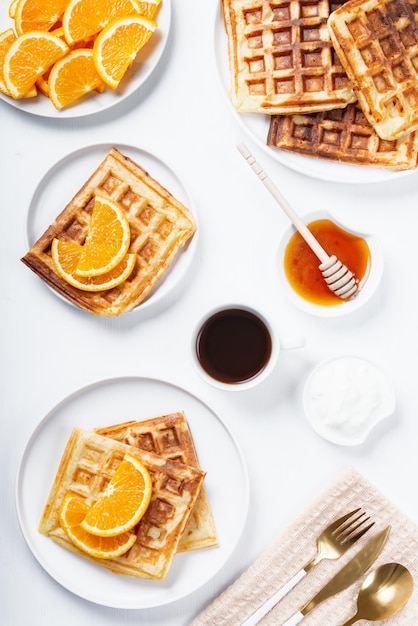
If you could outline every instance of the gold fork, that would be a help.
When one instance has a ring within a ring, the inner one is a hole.
[[[255,626],[267,612],[280,600],[319,562],[324,559],[336,559],[341,556],[365,534],[374,524],[374,522],[369,523],[370,517],[366,513],[361,511],[360,507],[340,517],[325,528],[317,538],[316,543],[317,550],[315,556],[283,587],[277,592],[260,608],[240,626]]]
[[[303,567],[303,571],[307,572],[323,559],[335,559],[341,556],[359,539],[375,524],[372,522],[366,526],[365,525],[370,519],[359,507],[333,522],[321,533],[317,539],[317,552],[314,558]]]

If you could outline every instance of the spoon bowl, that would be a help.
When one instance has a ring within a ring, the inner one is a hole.
[[[371,621],[377,621],[386,619],[391,617],[401,610],[405,605],[411,596],[414,586],[413,578],[408,569],[402,565],[397,563],[388,563],[379,567],[369,574],[365,580],[359,592],[357,603],[357,612],[353,617],[343,624],[343,626],[350,626],[356,622],[363,619]]]

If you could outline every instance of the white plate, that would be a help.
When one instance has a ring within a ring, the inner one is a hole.
[[[311,177],[331,182],[350,183],[372,183],[395,179],[412,173],[416,170],[396,172],[382,168],[366,167],[337,163],[323,159],[317,159],[269,147],[266,143],[268,133],[270,116],[252,113],[238,113],[232,104],[229,96],[230,84],[230,76],[228,60],[227,38],[221,14],[217,7],[215,18],[214,37],[215,59],[222,88],[233,114],[247,135],[268,155],[291,169]]]
[[[149,378],[127,377],[100,381],[79,390],[61,402],[46,416],[33,433],[24,452],[17,477],[16,498],[18,517],[25,539],[38,562],[54,579],[69,591],[94,603],[115,608],[138,609],[161,606],[184,597],[208,582],[225,564],[236,547],[242,533],[248,513],[249,486],[246,468],[240,451],[231,433],[219,417],[205,404],[189,392],[167,382]],[[142,420],[180,410],[184,411],[190,425],[201,467],[207,472],[205,484],[219,539],[219,547],[210,549],[177,554],[164,581],[151,581],[116,575],[97,565],[56,545],[52,540],[38,532],[37,527],[62,454],[73,427],[90,429],[133,419]]]
[[[74,118],[86,116],[104,111],[122,102],[137,91],[145,82],[157,66],[162,56],[168,40],[171,24],[171,0],[163,0],[156,18],[158,26],[150,39],[144,47],[138,54],[131,69],[129,70],[116,91],[106,88],[102,94],[95,92],[80,102],[58,111],[49,99],[42,94],[32,98],[15,100],[0,92],[0,99],[18,109],[34,115],[52,118]],[[7,10],[3,4],[1,20],[2,31],[8,28],[14,28],[13,20],[6,21]]]
[[[36,242],[106,156],[111,148],[115,147],[121,152],[131,158],[142,167],[155,179],[168,190],[191,211],[197,224],[193,202],[183,182],[170,166],[158,157],[140,148],[124,144],[104,143],[83,147],[65,156],[49,169],[38,184],[32,197],[28,212],[26,228],[26,245],[28,249]],[[145,300],[130,313],[141,311],[155,305],[168,295],[181,280],[190,266],[197,246],[198,228],[187,246],[179,251],[170,267]],[[54,294],[63,299],[55,290],[51,289]]]

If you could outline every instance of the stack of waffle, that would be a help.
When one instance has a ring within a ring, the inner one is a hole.
[[[141,578],[160,580],[164,579],[177,552],[213,547],[218,545],[214,522],[203,484],[205,473],[199,466],[191,433],[185,416],[181,412],[144,421],[126,423],[97,429],[93,432],[74,428],[63,455],[40,521],[39,530],[60,545],[116,573]],[[99,498],[114,472],[126,453],[138,457],[150,473],[153,489],[150,503],[145,514],[135,529],[137,540],[131,549],[120,557],[112,559],[96,559],[79,550],[66,535],[59,522],[59,510],[65,495],[69,492],[85,501],[89,507]]]
[[[326,0],[280,0],[221,0],[228,43],[232,102],[239,112],[267,114],[269,118],[269,130],[266,141],[269,146],[310,156],[363,165],[384,167],[399,170],[417,168],[418,149],[418,0],[350,0],[346,2]]]
[[[91,176],[51,225],[21,260],[50,286],[67,299],[90,313],[108,316],[117,316],[138,306],[150,293],[171,265],[179,251],[194,234],[195,224],[191,212],[166,189],[139,165],[113,148]],[[124,283],[107,291],[92,292],[80,290],[66,282],[57,272],[51,256],[51,245],[54,238],[72,241],[79,244],[84,244],[88,232],[95,195],[105,196],[120,206],[129,221],[131,236],[129,252],[137,255],[136,267]]]

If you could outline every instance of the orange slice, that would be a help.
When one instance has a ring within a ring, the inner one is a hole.
[[[84,530],[80,525],[89,509],[85,502],[71,494],[67,494],[64,499],[60,509],[59,517],[61,526],[74,545],[84,552],[94,557],[108,559],[120,556],[128,551],[136,541],[136,536],[134,533],[126,532],[114,537],[101,537],[90,533]]]
[[[4,60],[7,53],[13,43],[17,38],[12,28],[10,28],[0,34],[0,91],[9,96],[9,92],[4,81],[4,75],[3,70]]]
[[[76,275],[85,277],[98,276],[109,272],[122,261],[128,250],[130,243],[130,228],[128,220],[123,210],[115,203],[103,196],[95,196],[95,200],[87,237],[76,270]]]
[[[33,31],[19,36],[12,44],[5,56],[3,67],[5,84],[11,96],[16,99],[22,98],[34,85],[38,77],[43,75],[56,61],[67,53],[68,47],[63,40],[49,33],[38,31]]]
[[[12,28],[0,33],[0,91],[5,94],[10,96],[10,93],[6,86],[4,79],[3,67],[6,54],[10,48],[12,44],[17,38]],[[37,90],[35,85],[23,96],[24,98],[35,97],[37,94]]]
[[[139,12],[139,8],[136,0],[99,0],[70,0],[64,12],[63,21],[63,25],[66,39],[69,44],[75,43],[99,32],[109,23],[113,20],[121,16],[135,14]]]
[[[152,491],[152,484],[150,476],[146,468],[136,457],[126,454],[114,473],[103,495],[87,512],[85,517],[79,525],[88,532],[103,537],[110,537],[118,535],[131,529],[139,522],[148,507]]]
[[[61,109],[72,104],[93,90],[97,89],[103,85],[103,83],[96,69],[93,57],[92,49],[80,48],[69,53],[64,57],[55,63],[50,72],[48,82],[48,94],[52,102],[57,109]]]
[[[81,290],[94,292],[108,290],[118,286],[128,278],[134,269],[137,259],[137,254],[127,254],[123,260],[111,271],[100,276],[86,277],[79,277],[74,274],[81,255],[83,247],[76,243],[54,239],[52,243],[51,250],[52,259],[58,275],[71,285]]]
[[[138,0],[140,14],[150,19],[153,19],[157,13],[162,0],[148,0],[146,1]]]
[[[14,10],[14,18],[16,30],[18,35],[35,30],[46,31],[50,30],[63,14],[69,0],[54,0],[54,3],[49,0],[18,0]]]
[[[97,37],[93,48],[95,61],[97,69],[104,82],[112,89],[116,89],[126,72],[132,65],[139,51],[147,42],[158,25],[145,17],[139,15],[117,19],[104,28]]]

